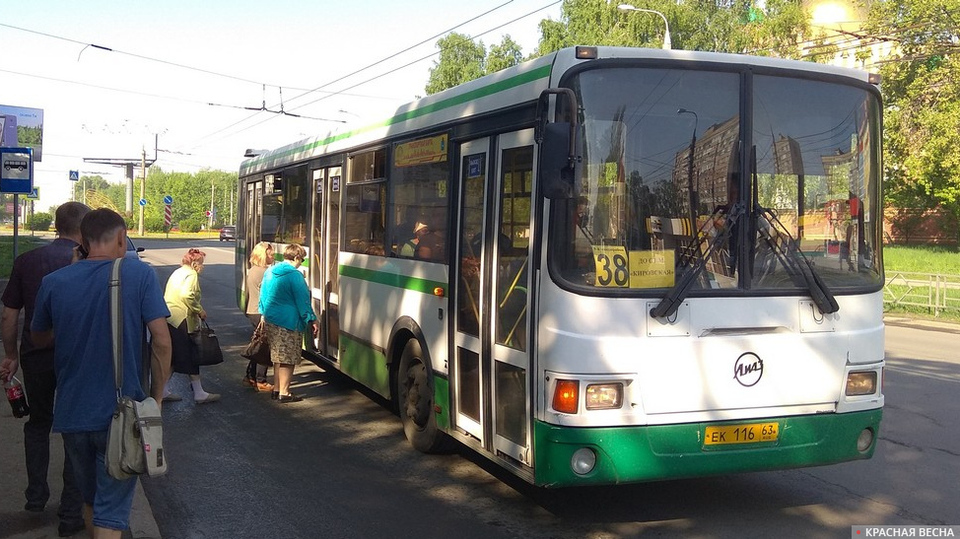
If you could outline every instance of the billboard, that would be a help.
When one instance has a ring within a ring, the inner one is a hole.
[[[0,105],[0,132],[2,136],[0,140],[0,147],[28,147],[33,149],[33,162],[41,162],[42,152],[43,110],[34,108]]]

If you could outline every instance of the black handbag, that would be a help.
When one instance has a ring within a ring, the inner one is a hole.
[[[249,343],[241,353],[242,357],[253,361],[260,365],[272,366],[269,345],[263,325],[262,320],[254,330]]]
[[[213,329],[209,327],[206,321],[202,321],[200,329],[193,335],[195,346],[195,354],[196,364],[200,366],[210,366],[219,364],[224,361],[223,354],[217,337]]]

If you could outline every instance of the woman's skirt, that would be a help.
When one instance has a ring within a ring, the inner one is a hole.
[[[264,326],[269,344],[272,362],[281,364],[294,366],[298,365],[301,359],[301,354],[303,346],[303,333],[299,331],[291,330],[275,325],[264,319]]]
[[[187,331],[186,321],[185,320],[177,327],[167,324],[170,331],[172,344],[172,372],[192,375],[200,375],[200,369],[197,363],[196,358],[197,351],[196,346]]]

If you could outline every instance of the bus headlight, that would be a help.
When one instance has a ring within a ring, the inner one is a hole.
[[[589,448],[581,448],[576,450],[571,458],[571,468],[577,475],[584,475],[590,473],[594,468],[596,464],[596,454]]]
[[[606,383],[602,384],[593,384],[587,385],[585,395],[585,406],[587,410],[617,409],[621,407],[623,402],[623,383]]]
[[[850,396],[867,395],[875,393],[877,389],[877,375],[876,371],[861,371],[859,372],[850,372],[847,378],[845,391],[845,395]]]

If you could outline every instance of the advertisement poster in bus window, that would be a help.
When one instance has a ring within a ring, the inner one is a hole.
[[[395,167],[403,167],[442,162],[446,161],[447,157],[447,134],[436,136],[397,145],[394,152],[395,162]]]

